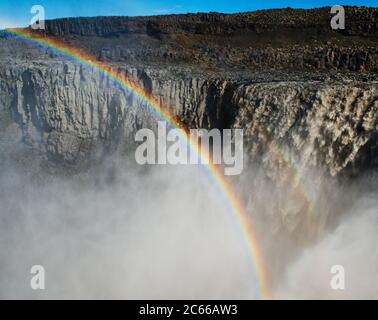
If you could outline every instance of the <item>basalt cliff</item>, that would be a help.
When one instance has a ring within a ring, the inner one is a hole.
[[[141,17],[104,17],[63,19],[47,21],[43,35],[57,38],[93,55],[135,81],[167,107],[190,128],[243,128],[247,160],[253,163],[262,163],[270,177],[275,177],[275,170],[286,162],[276,155],[276,149],[285,154],[290,154],[301,167],[319,169],[330,177],[359,175],[378,166],[378,9],[368,8],[345,7],[346,30],[332,30],[330,8],[308,10],[280,9],[227,15],[218,13]],[[96,70],[64,56],[55,50],[38,46],[21,40],[4,31],[0,35],[0,137],[2,154],[10,154],[15,142],[20,142],[28,151],[47,161],[72,166],[120,149],[127,150],[134,140],[135,131],[139,128],[154,125],[152,113],[136,95],[121,88]],[[15,159],[26,160],[16,152]]]

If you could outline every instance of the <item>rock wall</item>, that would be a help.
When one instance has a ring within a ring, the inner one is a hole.
[[[262,82],[242,81],[184,76],[161,70],[120,67],[118,72],[124,72],[158,98],[191,128],[243,128],[245,132],[245,147],[250,161],[261,161],[269,169],[273,164],[272,147],[285,150],[304,166],[322,168],[333,177],[341,173],[354,174],[377,165],[378,83],[357,81],[296,81]],[[2,114],[10,115],[7,123],[2,123],[2,132],[14,121],[22,132],[23,141],[46,154],[49,158],[73,163],[87,158],[95,152],[114,150],[132,145],[135,131],[142,127],[153,127],[157,117],[135,94],[124,90],[94,70],[67,61],[38,62],[30,66],[26,65],[0,66],[0,106]]]

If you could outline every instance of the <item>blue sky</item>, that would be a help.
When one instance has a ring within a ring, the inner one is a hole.
[[[260,9],[289,7],[298,8],[309,8],[325,6],[331,6],[339,4],[344,5],[356,5],[373,6],[378,7],[378,0],[367,0],[363,1],[355,0],[335,0],[331,1],[325,0],[283,0],[279,1],[259,0],[153,0],[66,0],[0,0],[0,29],[5,27],[22,26],[29,25],[32,15],[30,12],[31,7],[37,4],[42,5],[45,9],[46,15],[46,19],[52,19],[62,17],[89,16],[108,15],[149,15],[214,11],[228,13],[232,13],[246,11],[251,11]]]

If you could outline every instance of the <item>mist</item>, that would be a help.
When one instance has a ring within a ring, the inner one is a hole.
[[[258,282],[245,241],[235,217],[229,211],[227,204],[206,174],[202,166],[189,165],[175,166],[140,166],[120,156],[114,156],[78,172],[68,174],[44,173],[23,169],[9,162],[3,162],[0,177],[1,224],[0,235],[0,298],[7,299],[250,299],[260,298]],[[324,229],[318,238],[307,241],[297,233],[306,231],[288,228],[279,211],[274,213],[274,220],[269,213],[279,206],[270,185],[258,174],[254,174],[256,168],[248,168],[247,178],[239,181],[237,189],[243,199],[253,198],[247,208],[260,240],[260,245],[267,261],[269,280],[273,299],[340,298],[378,298],[378,252],[376,248],[378,220],[377,213],[378,203],[375,192],[339,189],[333,185],[336,198],[326,204],[335,218],[332,225]],[[30,289],[30,270],[33,265],[43,265],[46,273],[46,290],[35,290]],[[330,287],[332,265],[342,265],[345,269],[345,289],[337,292]],[[346,198],[353,199],[353,206],[339,206]],[[321,198],[319,193],[318,204],[321,209]],[[316,193],[322,192],[314,188]]]
[[[376,231],[378,227],[378,200],[371,194],[360,199],[349,211],[345,212],[345,219],[342,219],[335,229],[325,234],[324,238],[310,248],[306,248],[294,262],[288,266],[283,275],[281,282],[274,293],[274,298],[281,299],[378,299],[378,252],[377,248],[378,236]],[[345,290],[331,290],[331,278],[335,275],[330,272],[333,265],[341,265],[345,270]]]
[[[146,172],[135,172],[138,168],[125,162],[119,163],[110,160],[94,170],[69,177],[46,177],[35,182],[32,177],[26,177],[13,170],[2,174],[1,225],[1,298],[211,298],[254,297],[255,293],[253,274],[248,255],[227,211],[225,202],[220,201],[202,171],[196,166],[171,167],[167,166],[152,167]],[[46,273],[46,290],[37,293],[30,289],[30,267],[37,264],[44,266]]]

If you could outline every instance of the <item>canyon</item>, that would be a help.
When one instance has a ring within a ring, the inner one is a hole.
[[[314,9],[279,9],[233,14],[207,13],[144,17],[107,17],[69,18],[46,21],[46,30],[38,31],[43,35],[56,38],[92,55],[135,82],[154,97],[189,129],[243,129],[245,171],[240,177],[232,177],[236,190],[254,221],[264,250],[272,253],[268,260],[272,281],[276,280],[281,269],[306,245],[311,245],[339,223],[341,218],[356,201],[356,193],[376,197],[378,186],[378,8],[346,7],[346,30],[332,30],[330,26],[331,15],[329,7]],[[136,132],[144,128],[157,130],[158,115],[135,93],[122,87],[94,68],[73,59],[52,48],[43,47],[18,38],[6,31],[0,31],[0,165],[20,170],[43,184],[54,176],[74,177],[93,173],[101,162],[107,163],[111,156],[134,157]],[[281,246],[291,248],[287,256],[282,253]],[[5,199],[9,196],[5,188],[0,195]],[[117,180],[112,172],[109,181]]]

